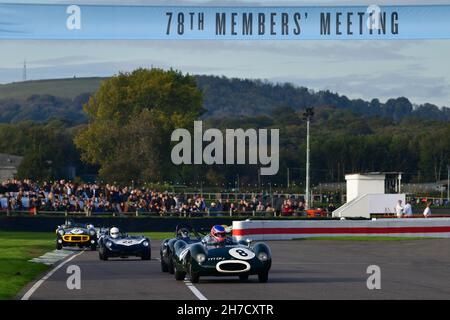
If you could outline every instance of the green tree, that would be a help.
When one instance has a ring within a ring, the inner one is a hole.
[[[203,112],[201,92],[197,88],[194,78],[173,70],[166,71],[159,69],[138,69],[130,73],[122,73],[103,82],[98,90],[84,107],[89,119],[89,123],[86,127],[79,130],[74,139],[76,145],[81,151],[82,159],[92,164],[100,164],[100,176],[108,181],[127,182],[131,180],[146,181],[153,181],[164,178],[173,173],[170,168],[170,134],[173,129],[180,127],[192,128],[192,122]]]

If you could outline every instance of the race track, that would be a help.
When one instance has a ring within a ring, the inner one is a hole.
[[[248,282],[242,283],[235,277],[204,277],[194,286],[188,281],[176,281],[172,275],[160,272],[159,251],[159,241],[152,241],[152,261],[144,261],[134,259],[99,261],[98,252],[85,251],[77,253],[66,259],[72,259],[38,284],[32,283],[22,290],[17,299],[21,298],[28,292],[29,299],[162,299],[166,300],[187,299],[249,299],[253,300],[292,299],[450,299],[450,239],[383,241],[326,241],[322,240],[280,241],[267,242],[271,247],[273,255],[273,263],[268,283],[258,283],[256,275],[251,277]],[[366,281],[369,276],[366,272],[368,265],[378,265],[381,269],[381,290],[367,290]],[[69,265],[78,265],[81,270],[81,290],[68,290],[66,283],[68,276],[66,270]]]

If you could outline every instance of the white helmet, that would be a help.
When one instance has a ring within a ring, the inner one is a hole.
[[[110,229],[110,236],[113,238],[117,238],[119,235],[119,229],[116,227],[114,227]]]

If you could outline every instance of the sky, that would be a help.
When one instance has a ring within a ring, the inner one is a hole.
[[[392,41],[220,41],[72,41],[0,40],[0,83],[18,82],[22,79],[23,60],[27,60],[27,78],[31,80],[74,77],[110,76],[122,71],[130,71],[139,67],[152,67],[173,68],[193,74],[206,74],[240,78],[263,79],[274,82],[288,82],[317,90],[327,89],[350,97],[367,99],[378,98],[382,101],[392,98],[404,96],[417,104],[428,102],[441,106],[450,106],[450,40]],[[308,5],[371,4],[376,1],[334,1],[330,0],[304,1],[180,1],[100,1],[6,1],[0,2],[28,3],[113,4],[206,5]],[[390,1],[380,0],[376,4],[421,4],[425,1]],[[450,1],[434,1],[426,3],[450,4]]]

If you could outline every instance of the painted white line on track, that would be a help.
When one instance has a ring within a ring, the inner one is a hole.
[[[196,297],[200,300],[208,300],[192,283],[188,280],[184,280],[184,282],[186,285]],[[156,260],[161,261],[161,259],[160,258],[156,258]]]
[[[59,264],[59,265],[50,271],[43,277],[32,286],[24,295],[21,299],[22,300],[28,300],[35,291],[50,277],[59,269],[64,265],[75,258],[76,257],[82,254],[85,250],[84,248],[82,251],[74,255],[68,259]]]
[[[186,285],[199,300],[208,300],[191,282],[187,280],[184,280],[184,282]]]

